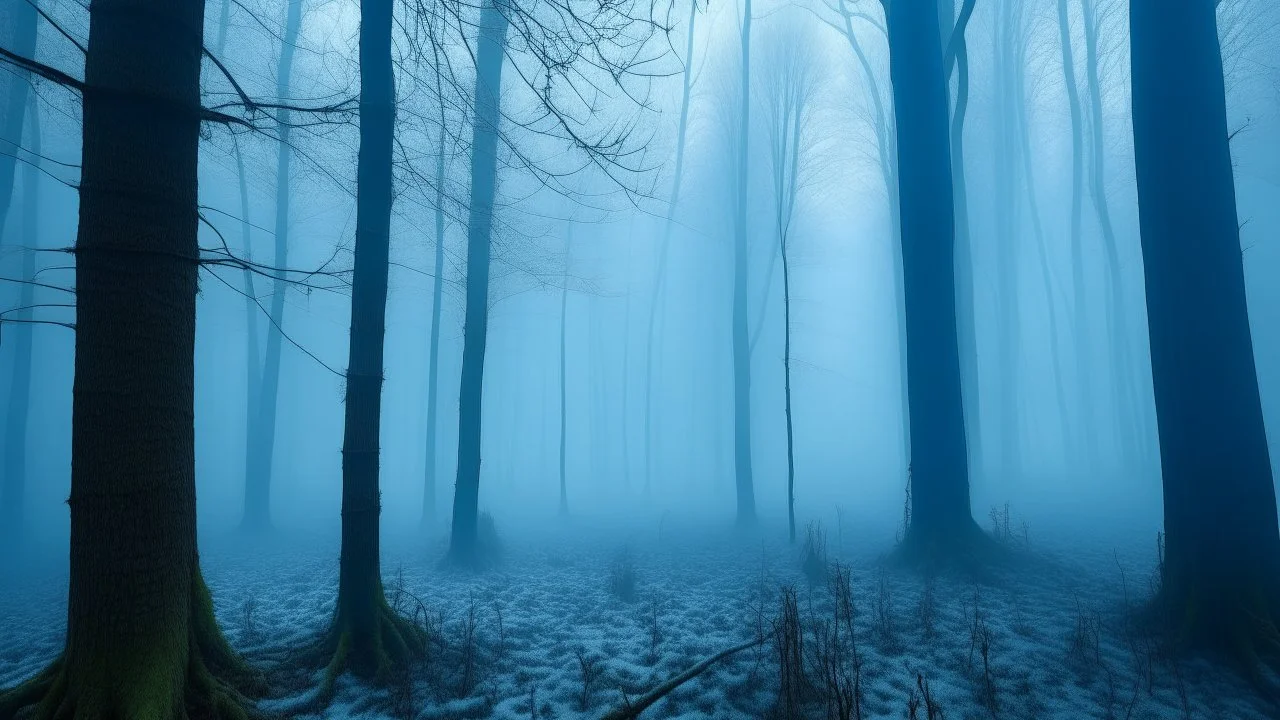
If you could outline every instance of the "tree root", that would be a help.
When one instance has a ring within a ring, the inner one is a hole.
[[[246,720],[259,717],[245,693],[260,693],[263,680],[231,650],[214,619],[211,599],[199,573],[194,577],[186,642],[176,642],[169,648],[156,648],[154,653],[123,653],[107,657],[76,655],[70,642],[67,651],[33,679],[0,694],[0,720],[10,720],[18,716],[47,720],[111,720],[118,717],[133,720]]]
[[[928,532],[913,524],[902,541],[893,552],[893,558],[905,566],[931,571],[942,569],[956,569],[972,572],[1007,558],[1008,551],[987,534],[971,519],[952,532]]]
[[[335,621],[323,639],[296,658],[302,666],[323,667],[324,673],[320,685],[307,701],[290,710],[294,712],[315,712],[327,707],[333,698],[336,682],[343,673],[349,671],[354,675],[378,684],[387,684],[392,680],[398,670],[426,652],[429,639],[423,629],[394,612],[379,592],[372,632],[361,633],[353,622],[340,610]]]

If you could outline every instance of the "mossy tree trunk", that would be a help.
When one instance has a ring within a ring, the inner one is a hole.
[[[954,272],[955,232],[948,103],[936,0],[894,0],[889,7],[889,42],[898,146],[898,167],[907,340],[908,391],[912,457],[912,521],[903,545],[909,556],[932,559],[968,553],[982,537],[970,514],[966,437],[960,374]]]
[[[386,300],[388,291],[390,222],[392,206],[392,153],[395,117],[395,90],[391,51],[392,0],[362,0],[359,42],[360,80],[360,142],[357,173],[357,210],[348,370],[346,381],[340,570],[337,606],[325,649],[331,657],[323,695],[328,696],[335,676],[346,669],[359,676],[386,682],[393,668],[422,649],[418,629],[395,614],[385,600],[380,573],[380,521],[379,448]]]
[[[199,569],[196,542],[194,395],[194,348],[198,259],[197,232],[197,161],[204,0],[95,0],[91,8],[83,106],[83,152],[76,259],[77,317],[72,433],[70,572],[66,646],[62,657],[35,679],[0,697],[0,718],[34,704],[40,718],[128,718],[243,717],[241,697],[228,683],[248,677],[220,633]]]
[[[1130,7],[1134,139],[1150,343],[1163,477],[1166,541],[1162,595],[1168,619],[1182,643],[1252,655],[1263,633],[1274,646],[1280,563],[1280,543],[1271,463],[1262,414],[1249,321],[1227,124],[1221,51],[1216,30],[1215,3],[1208,0],[1168,3],[1157,0],[1133,0]]]

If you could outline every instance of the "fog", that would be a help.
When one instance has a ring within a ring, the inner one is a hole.
[[[609,40],[575,45],[549,28],[566,15],[547,8],[510,9],[499,98],[487,329],[466,314],[483,104],[476,96],[481,5],[395,4],[391,44],[395,92],[391,219],[376,489],[381,497],[384,581],[393,574],[387,554],[434,578],[451,535],[460,462],[464,328],[479,326],[484,337],[478,501],[505,547],[498,573],[523,573],[521,550],[543,542],[588,553],[636,547],[661,593],[679,596],[682,581],[661,579],[663,533],[681,532],[677,556],[740,548],[748,581],[762,551],[787,559],[789,482],[794,484],[794,524],[822,523],[836,555],[891,555],[910,525],[909,468],[930,464],[932,448],[910,443],[901,230],[919,224],[899,195],[914,192],[893,148],[901,146],[884,10],[867,0],[631,6],[645,22],[612,20]],[[1117,545],[1145,579],[1166,526],[1135,161],[1129,6],[1122,0],[1064,1],[1074,62],[1065,81],[1059,3],[1049,0],[982,0],[940,9],[943,53],[955,53],[948,28],[965,17],[963,73],[947,65],[955,194],[955,296],[971,516],[988,532],[1009,534],[1010,514],[1031,548],[1068,556],[1085,545],[1108,557],[1092,565],[1115,586],[1108,548]],[[302,0],[295,42],[287,43],[286,3],[211,0],[206,6],[200,102],[246,121],[203,123],[197,160],[200,266],[195,325],[194,418],[196,515],[201,547],[220,559],[207,569],[220,617],[239,616],[239,577],[259,550],[316,544],[325,573],[336,567],[343,516],[343,454],[361,146],[359,3]],[[40,119],[0,141],[15,178],[0,251],[0,401],[8,454],[26,448],[7,544],[65,588],[71,528],[75,292],[84,102],[62,82],[6,58],[0,87],[31,90],[6,111]],[[1217,11],[1248,318],[1265,427],[1280,428],[1280,27],[1280,8],[1259,0],[1224,0]],[[84,78],[90,14],[80,3],[41,2],[34,56],[41,66]],[[261,440],[272,343],[279,344],[278,394],[266,452],[267,516],[253,519],[246,503],[255,437]],[[460,603],[468,575],[425,582],[426,603]],[[439,316],[435,432],[429,433],[433,316]],[[735,353],[746,348],[749,403],[735,402]],[[734,431],[745,432],[749,498],[759,522],[743,517],[743,468]],[[0,659],[0,687],[19,681],[39,665]],[[735,247],[745,262],[744,309],[735,307]],[[15,20],[0,30],[0,47],[23,56]],[[1071,717],[1076,699],[1047,700],[1050,716]],[[280,215],[280,160],[287,154],[287,213]],[[743,11],[750,15],[749,72],[743,73]],[[23,379],[21,334],[29,334],[29,391]],[[280,232],[287,231],[287,259],[275,255]],[[27,0],[4,0],[9,21]],[[14,601],[25,593],[15,581],[1,590]]]

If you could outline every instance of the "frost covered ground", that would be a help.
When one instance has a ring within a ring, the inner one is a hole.
[[[384,537],[384,577],[390,601],[429,620],[434,639],[430,656],[386,689],[374,691],[344,678],[323,718],[593,718],[710,655],[753,638],[762,623],[770,633],[784,586],[794,586],[804,634],[804,662],[813,688],[821,687],[813,629],[833,616],[832,598],[825,581],[812,586],[802,569],[802,541],[791,547],[779,531],[750,536],[685,532],[655,522],[645,529],[587,527],[580,521],[551,532],[504,534],[500,567],[477,576],[442,569],[443,538]],[[920,674],[947,718],[1263,718],[1276,716],[1235,674],[1200,661],[1171,662],[1131,629],[1126,610],[1147,595],[1155,553],[1154,542],[1119,546],[1103,540],[1031,540],[1028,561],[991,570],[983,578],[943,575],[930,581],[881,561],[892,539],[857,535],[831,520],[826,527],[829,560],[848,564],[852,581],[863,718],[905,718]],[[202,562],[222,625],[235,645],[262,663],[318,636],[332,612],[337,580],[337,534],[297,537],[271,544],[202,537]],[[36,672],[60,650],[65,624],[66,572],[43,568],[7,575],[0,589],[0,688]],[[730,658],[678,689],[644,713],[643,718],[777,718],[780,682],[778,654],[771,641]],[[307,692],[296,686],[264,701],[263,708],[286,714]],[[615,590],[629,564],[634,573],[634,597],[624,601]],[[826,717],[822,702],[809,704],[805,717]]]

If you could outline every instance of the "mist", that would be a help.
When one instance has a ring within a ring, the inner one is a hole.
[[[1176,11],[1155,0],[843,0],[648,3],[253,0],[95,0],[90,4],[0,0],[0,398],[4,461],[0,532],[0,717],[655,717],[1094,717],[1266,717],[1275,712],[1274,625],[1280,606],[1280,537],[1269,429],[1280,421],[1280,8],[1261,0],[1192,1]],[[143,686],[129,657],[149,653],[172,681]]]

